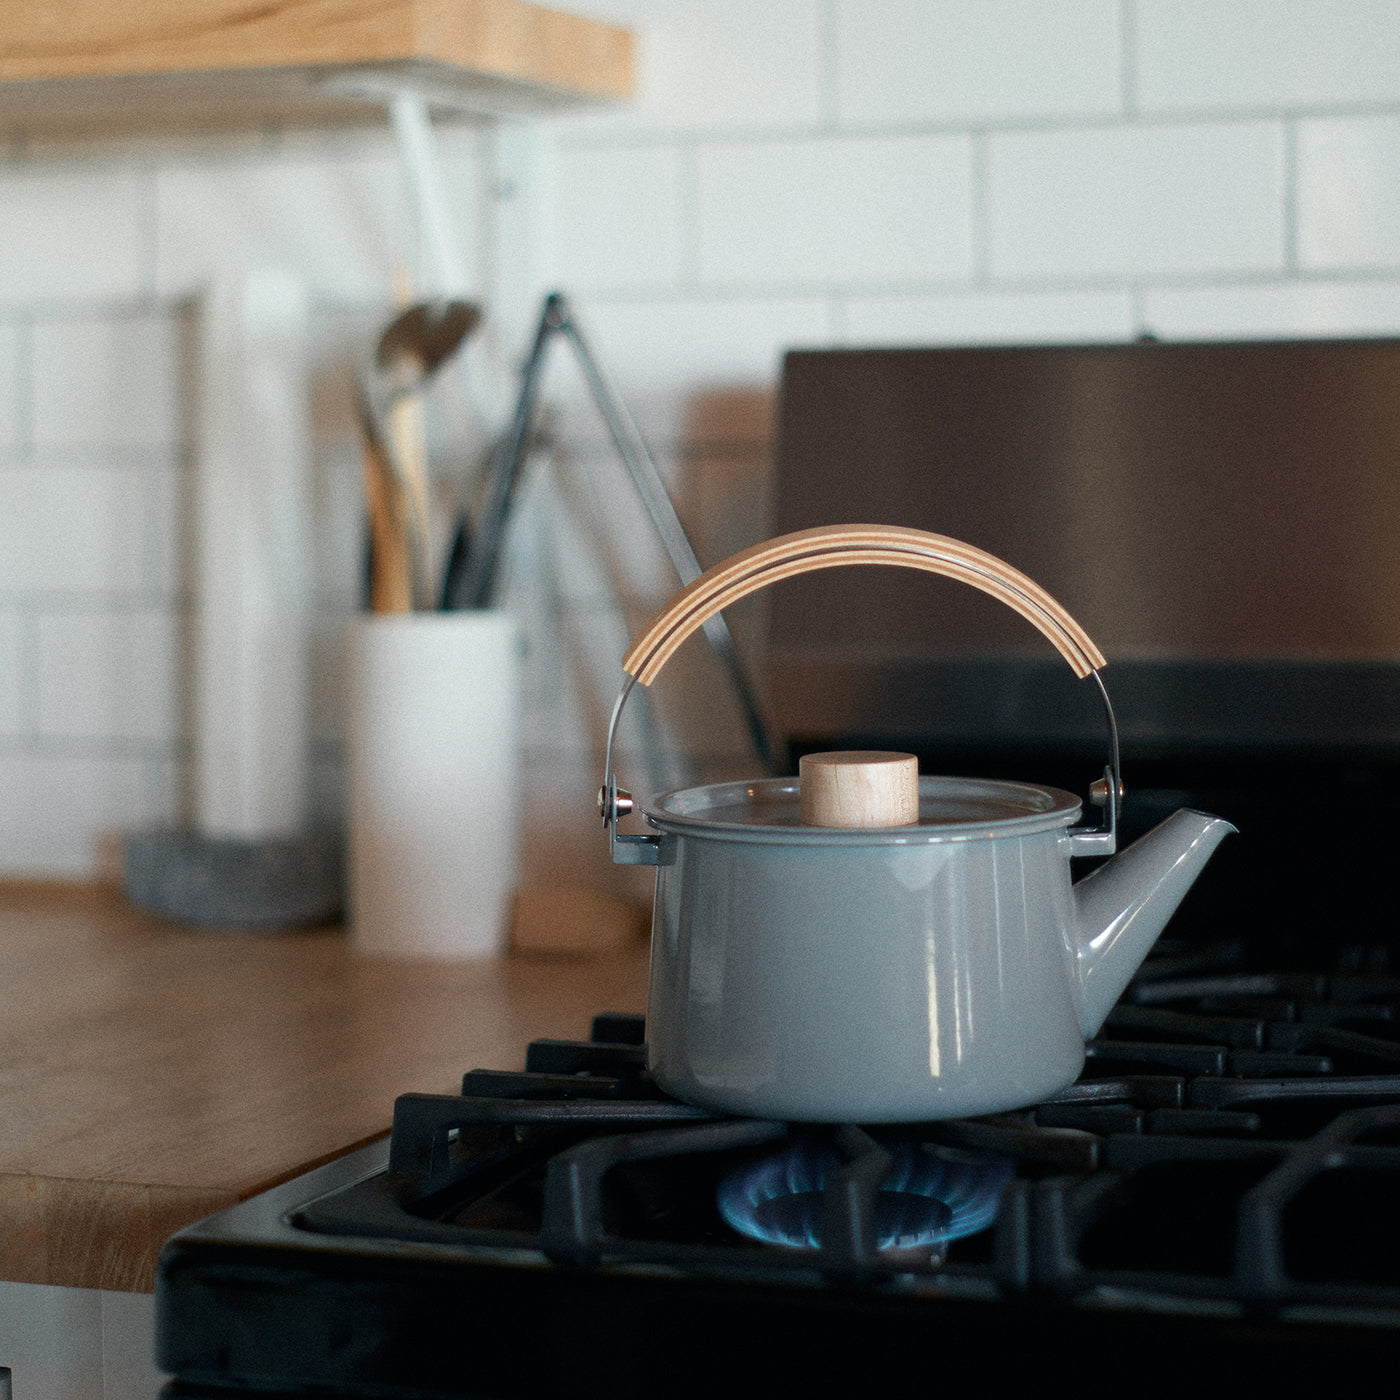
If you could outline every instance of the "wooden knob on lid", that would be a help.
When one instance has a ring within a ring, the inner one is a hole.
[[[801,821],[805,825],[839,828],[868,828],[913,825],[919,820],[917,759],[914,755],[879,751],[836,751],[803,756],[799,763]]]

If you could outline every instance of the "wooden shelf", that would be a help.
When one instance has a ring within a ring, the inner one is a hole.
[[[494,115],[540,113],[582,102],[624,98],[633,90],[633,43],[626,30],[514,0],[140,0],[119,7],[108,0],[7,0],[0,36],[0,123],[41,126],[217,124],[264,119],[345,120],[382,110],[386,94],[405,91],[422,95],[439,109]]]

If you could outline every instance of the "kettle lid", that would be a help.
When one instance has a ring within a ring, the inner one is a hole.
[[[803,823],[801,781],[794,777],[726,782],[665,792],[640,805],[644,816],[656,828],[681,834],[732,840],[752,840],[778,844],[895,845],[930,844],[948,840],[1021,836],[1068,826],[1081,814],[1081,800],[1060,789],[1012,781],[922,775],[918,780],[918,821],[907,825],[851,828],[817,826]]]

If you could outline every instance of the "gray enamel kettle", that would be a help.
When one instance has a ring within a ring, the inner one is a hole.
[[[982,1115],[1036,1102],[1070,1085],[1083,1067],[1085,1048],[1217,845],[1234,827],[1218,818],[1183,809],[1116,855],[1121,788],[1114,717],[1100,674],[1106,660],[1079,626],[1044,590],[1001,560],[959,541],[917,530],[853,524],[798,532],[746,550],[701,575],[658,613],[624,657],[626,680],[614,710],[600,800],[615,862],[657,866],[646,1039],[650,1072],[660,1086],[682,1100],[721,1112],[796,1121],[893,1122]],[[1105,813],[1101,824],[1081,825],[1081,801],[1065,791],[1026,783],[913,775],[903,763],[903,790],[885,803],[856,800],[854,825],[843,814],[840,788],[888,787],[888,756],[838,756],[790,778],[724,783],[664,793],[638,805],[647,834],[623,834],[617,823],[634,806],[612,771],[617,723],[634,684],[649,685],[679,645],[716,612],[759,588],[801,572],[850,565],[896,565],[960,579],[1013,607],[1048,638],[1079,676],[1096,684],[1108,720],[1110,759],[1092,794]],[[1070,878],[1073,857],[1113,857],[1078,882]]]

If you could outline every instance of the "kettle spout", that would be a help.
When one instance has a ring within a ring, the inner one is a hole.
[[[1221,840],[1237,828],[1222,819],[1183,808],[1072,887],[1076,909],[1076,949],[1080,1002],[1080,1022],[1086,1038],[1095,1034]]]

